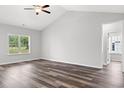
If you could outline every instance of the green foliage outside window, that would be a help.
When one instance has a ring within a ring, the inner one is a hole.
[[[25,53],[29,53],[29,36],[17,35],[9,35],[9,54],[14,54],[23,53],[21,54]]]

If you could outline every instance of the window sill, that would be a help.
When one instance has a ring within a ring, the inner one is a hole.
[[[31,53],[17,53],[15,54],[8,54],[8,56],[12,56],[21,55],[29,55]]]

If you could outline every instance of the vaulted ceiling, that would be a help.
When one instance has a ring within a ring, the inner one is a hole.
[[[65,11],[81,11],[96,12],[100,12],[117,13],[124,13],[124,6],[122,5],[118,6],[120,5],[108,5],[110,6],[105,5],[101,6],[103,5],[55,5],[49,6],[51,7],[47,10],[51,11],[51,14],[50,15],[43,12],[42,12],[37,16],[34,11],[28,11],[24,10],[24,8],[29,7],[34,7],[30,5],[0,5],[0,23],[5,24],[13,25],[26,28],[32,29],[40,31],[47,26],[52,23],[61,16],[65,13],[67,12]]]
[[[112,13],[124,13],[124,5],[63,5],[63,7],[69,11],[79,11],[92,12],[99,12]]]
[[[18,26],[31,29],[37,30],[41,30],[45,27],[50,24],[58,18],[64,13],[65,13],[65,9],[60,6],[51,6],[47,9],[52,13],[50,14],[49,14],[42,12],[38,15],[35,14],[35,11],[31,10],[24,10],[24,8],[32,7],[34,6],[28,5],[27,6],[25,5],[26,6],[20,5],[0,5],[0,23],[12,25]]]

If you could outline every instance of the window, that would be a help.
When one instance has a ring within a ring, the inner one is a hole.
[[[30,53],[30,36],[24,35],[9,35],[9,54],[26,54]]]
[[[121,53],[121,44],[120,40],[121,42],[120,36],[113,36],[111,37],[112,41],[111,40],[112,44],[112,48],[111,49],[112,53]]]

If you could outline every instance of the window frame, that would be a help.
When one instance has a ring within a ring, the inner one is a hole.
[[[31,53],[31,43],[30,45],[31,41],[30,35],[18,34],[9,34],[7,35],[8,43],[7,41],[8,45],[8,55],[26,55]],[[28,37],[28,43],[29,49],[28,53],[20,53],[22,52],[16,53],[10,53],[9,48],[10,48],[9,45],[9,36],[15,36],[15,35],[19,37],[18,41],[18,45],[20,49],[21,43],[20,42],[20,38],[21,36],[25,36]]]

